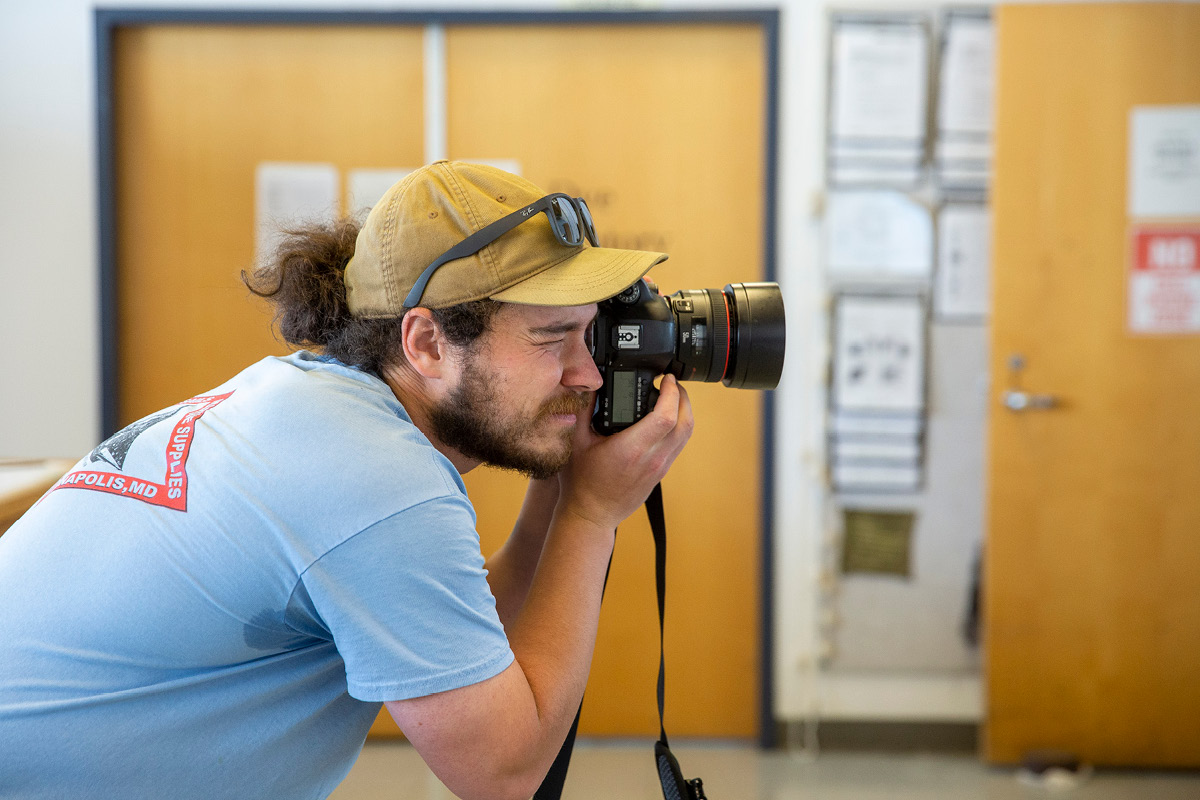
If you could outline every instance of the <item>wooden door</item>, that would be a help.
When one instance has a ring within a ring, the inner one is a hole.
[[[1200,7],[1183,4],[1000,6],[994,196],[994,296],[986,605],[987,696],[986,757],[994,762],[1014,762],[1034,748],[1057,748],[1099,765],[1200,766],[1200,424],[1200,335],[1132,335],[1126,322],[1130,221],[1127,215],[1127,155],[1130,111],[1133,106],[1200,103]],[[1014,388],[1057,396],[1059,404],[1046,410],[1009,411],[1000,404],[1004,391]]]
[[[248,295],[237,276],[254,258],[254,168],[261,161],[327,162],[339,168],[414,166],[423,162],[422,29],[410,27],[155,26],[120,29],[114,53],[121,424],[219,383],[259,357],[288,349],[271,337],[269,307]],[[516,159],[524,175],[545,188],[586,196],[595,213],[604,245],[669,251],[672,259],[653,273],[666,291],[763,279],[765,88],[763,32],[758,25],[605,25],[449,27],[446,31],[449,157]],[[699,422],[695,438],[665,485],[671,548],[668,602],[668,729],[679,735],[753,737],[758,728],[761,393],[690,384]],[[657,732],[654,686],[658,644],[650,534],[641,516],[621,529],[581,731],[585,734],[648,735]],[[486,553],[498,546],[516,518],[524,481],[479,469],[467,477]],[[384,714],[374,733],[398,732]]]
[[[262,161],[331,163],[339,169],[418,166],[423,160],[423,35],[421,27],[301,27],[160,25],[119,29],[114,46],[114,69],[119,383],[119,425],[218,385],[260,357],[290,350],[272,335],[270,306],[250,296],[238,275],[253,264],[255,241],[255,169]]]
[[[667,251],[671,258],[650,273],[664,292],[763,279],[765,64],[762,28],[755,25],[520,26],[447,29],[448,148],[451,158],[514,158],[525,176],[547,189],[585,196],[595,215],[601,245]],[[666,635],[668,732],[681,735],[750,737],[758,732],[759,578],[762,394],[711,384],[687,384],[698,420],[694,438],[663,484],[670,548]],[[583,734],[650,735],[658,731],[655,691],[658,649],[652,541],[643,513],[620,527],[581,724]],[[515,516],[520,501],[519,480],[482,469],[467,477],[485,548],[498,546]]]

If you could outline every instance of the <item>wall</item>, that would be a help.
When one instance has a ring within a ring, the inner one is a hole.
[[[93,130],[93,55],[90,12],[85,2],[52,2],[25,2],[0,9],[0,174],[0,335],[8,347],[0,385],[0,456],[76,456],[92,446],[98,430],[97,262]]]

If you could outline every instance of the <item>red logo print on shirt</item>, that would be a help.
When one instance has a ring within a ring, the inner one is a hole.
[[[195,433],[197,420],[206,412],[230,396],[232,391],[224,394],[200,396],[189,399],[175,408],[143,419],[132,424],[108,439],[88,455],[89,464],[102,461],[123,472],[126,457],[135,440],[150,428],[171,418],[184,408],[193,407],[174,424],[165,448],[165,473],[160,481],[149,479],[136,479],[118,472],[84,469],[75,470],[64,476],[50,491],[66,488],[88,489],[135,499],[157,506],[186,512],[188,480],[186,465]]]

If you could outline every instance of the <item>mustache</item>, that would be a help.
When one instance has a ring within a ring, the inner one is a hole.
[[[570,393],[547,402],[540,411],[540,416],[550,416],[564,414],[573,414],[578,416],[589,409],[591,405],[590,393]]]

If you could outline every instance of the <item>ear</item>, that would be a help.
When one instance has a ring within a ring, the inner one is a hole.
[[[408,311],[402,320],[402,343],[405,360],[414,370],[424,377],[437,380],[446,377],[446,371],[450,364],[450,348],[438,324],[428,309],[417,307]]]

